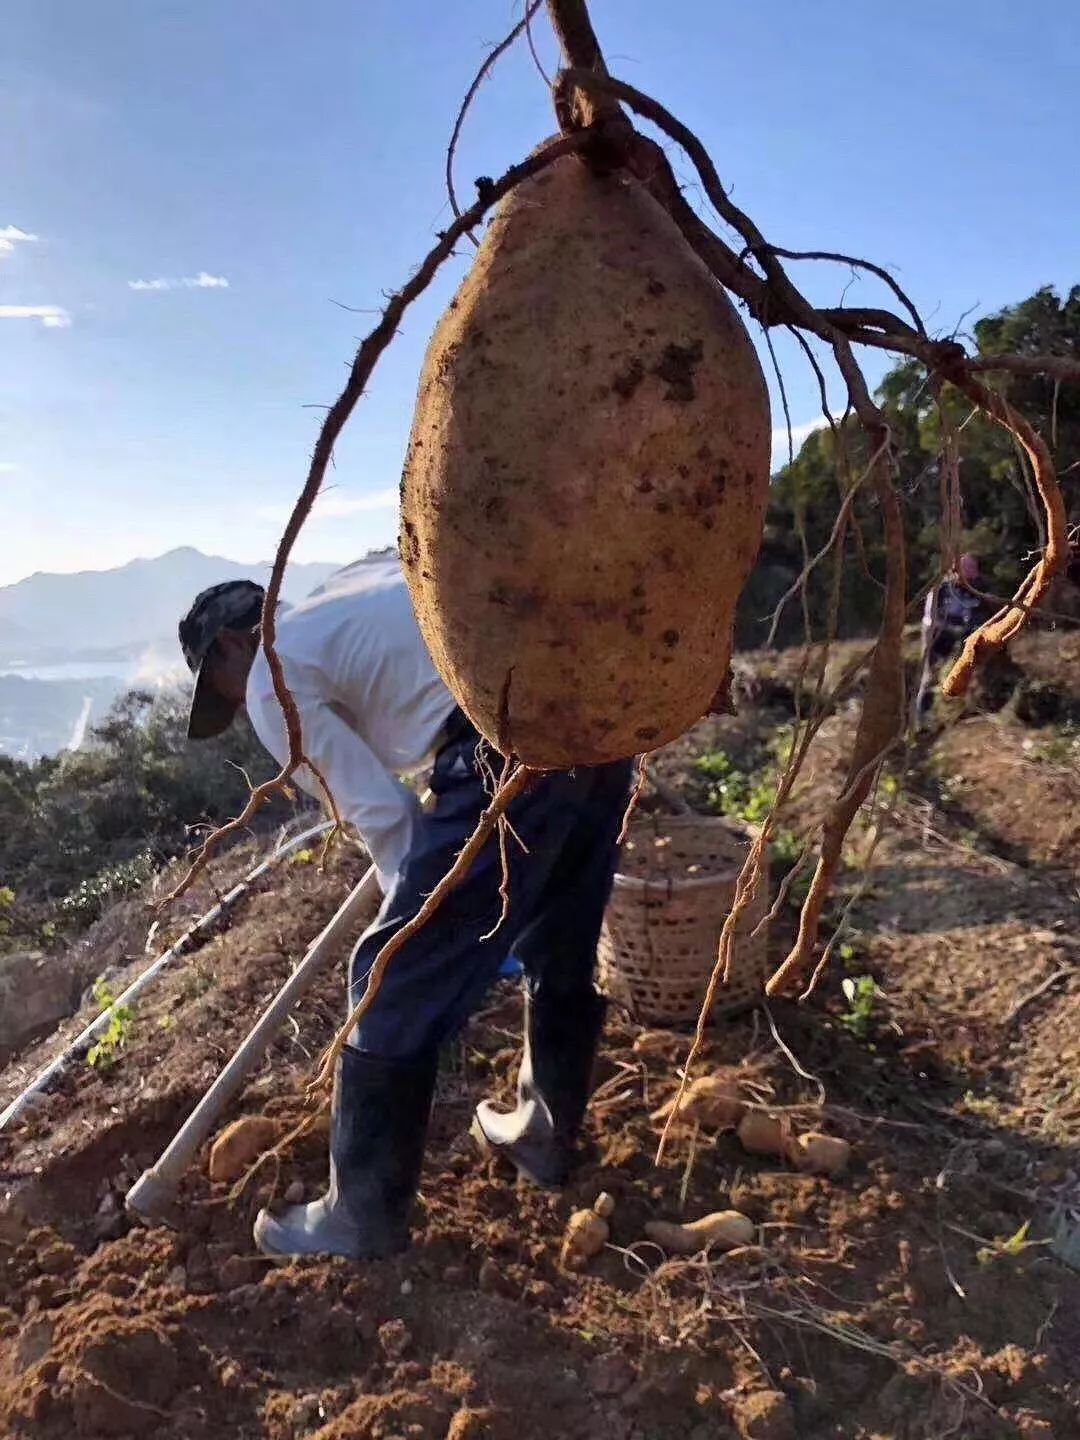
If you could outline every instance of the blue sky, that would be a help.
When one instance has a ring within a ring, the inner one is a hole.
[[[187,543],[248,562],[267,557],[303,475],[320,411],[337,394],[352,348],[372,318],[340,307],[370,310],[410,272],[447,216],[442,174],[446,141],[462,93],[485,51],[521,13],[506,0],[120,0],[5,0],[0,69],[0,483],[7,542],[0,553],[0,584],[40,569],[102,568]],[[903,6],[861,1],[593,0],[593,15],[614,72],[657,95],[702,135],[738,200],[776,244],[856,252],[893,266],[934,329],[951,330],[967,310],[990,311],[1043,285],[1080,281],[1075,139],[1080,130],[1080,9],[1049,0],[911,0]],[[394,498],[423,347],[468,258],[466,251],[406,318],[340,448],[333,492],[297,547],[301,558],[346,560],[395,535]],[[460,190],[517,160],[553,128],[546,91],[523,45],[503,60],[467,120],[458,168]],[[780,343],[795,425],[806,426],[817,414],[816,384],[791,344]],[[845,270],[798,268],[814,299],[836,303],[851,279]],[[544,22],[536,26],[545,60],[555,56]],[[877,297],[869,283],[848,290],[849,302]]]

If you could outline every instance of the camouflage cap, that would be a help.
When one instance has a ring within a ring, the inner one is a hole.
[[[188,734],[191,739],[211,738],[223,732],[231,722],[238,706],[214,688],[207,673],[206,662],[215,642],[224,630],[249,631],[259,624],[264,596],[264,589],[253,581],[237,580],[220,583],[200,593],[178,627],[178,636],[186,663],[196,677],[189,717]]]

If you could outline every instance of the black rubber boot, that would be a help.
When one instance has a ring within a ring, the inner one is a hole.
[[[485,1150],[510,1161],[522,1176],[543,1188],[561,1189],[569,1177],[577,1138],[591,1091],[592,1071],[603,1025],[606,1003],[592,988],[573,997],[545,998],[542,987],[535,993],[526,992],[523,1056],[518,1081],[518,1106],[510,1113],[500,1112],[487,1100],[477,1107],[471,1134]]]
[[[254,1239],[260,1252],[274,1258],[313,1254],[333,1254],[355,1259],[374,1259],[399,1252],[408,1247],[410,1211],[417,1191],[437,1071],[436,1053],[408,1062],[382,1060],[346,1046],[339,1062],[331,1113],[330,1182],[327,1194],[311,1204],[294,1206],[277,1218],[264,1209],[255,1220]]]

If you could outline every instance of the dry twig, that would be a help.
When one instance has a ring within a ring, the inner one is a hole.
[[[453,173],[456,150],[466,115],[484,79],[490,74],[498,60],[514,43],[523,32],[527,34],[529,46],[535,56],[530,27],[531,22],[544,0],[528,0],[522,20],[517,23],[504,39],[494,46],[486,57],[466,92],[454,124],[446,155],[445,176],[448,197],[454,216],[460,220],[461,212],[457,197]],[[479,245],[470,229],[467,234],[474,246]]]

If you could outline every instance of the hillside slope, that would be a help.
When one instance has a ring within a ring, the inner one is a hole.
[[[1055,772],[1069,729],[1030,729],[1009,710],[970,719],[922,742],[895,794],[894,822],[870,858],[843,961],[811,1002],[722,1022],[710,1035],[707,1067],[730,1065],[757,1096],[855,1142],[851,1172],[827,1182],[745,1154],[731,1136],[681,1129],[659,1167],[652,1113],[673,1091],[686,1036],[657,1036],[643,1051],[639,1026],[613,1015],[581,1173],[562,1197],[517,1188],[474,1153],[466,1134],[471,1108],[483,1094],[510,1095],[518,1042],[519,998],[502,990],[445,1060],[413,1251],[396,1261],[361,1267],[319,1260],[275,1269],[252,1254],[249,1223],[258,1205],[293,1184],[314,1195],[324,1176],[323,1140],[305,1141],[234,1201],[198,1167],[187,1176],[175,1229],[131,1227],[119,1208],[125,1188],[156,1155],[357,874],[357,858],[290,867],[241,907],[232,926],[165,977],[137,1011],[124,1055],[104,1073],[82,1067],[13,1134],[0,1136],[0,1431],[22,1437],[159,1435],[174,1440],[584,1436],[594,1440],[784,1439],[920,1440],[1076,1435],[1080,1286],[1044,1244],[1054,1210],[1079,1210],[1080,1074],[1080,856],[1060,840],[1069,801]],[[296,1119],[310,1066],[341,1015],[341,966],[320,983],[233,1110]],[[760,1243],[724,1258],[669,1262],[642,1238],[646,1218],[701,1214],[732,1202],[761,1224]],[[741,756],[788,718],[774,688],[734,720],[710,721],[661,759],[669,783],[699,795],[701,754]],[[581,1276],[561,1271],[557,1255],[567,1215],[605,1188],[617,1198],[611,1247]],[[812,818],[841,774],[850,712],[830,720],[792,825]],[[880,988],[859,1024],[839,989],[845,966]],[[55,1039],[0,1075],[0,1102],[56,1045]],[[771,936],[774,959],[782,954],[794,920],[786,909]],[[951,779],[977,760],[983,779],[966,792]]]

